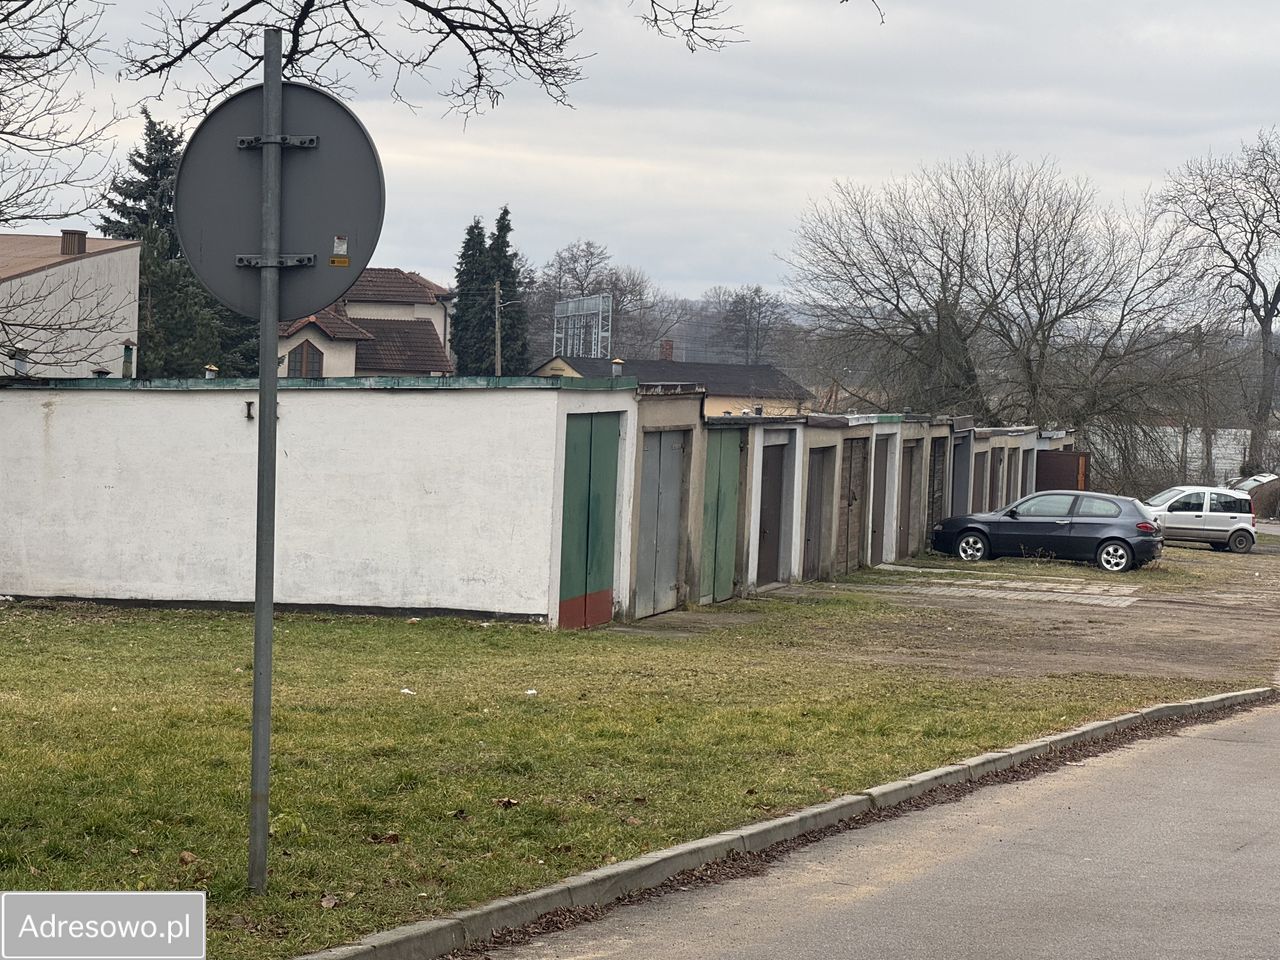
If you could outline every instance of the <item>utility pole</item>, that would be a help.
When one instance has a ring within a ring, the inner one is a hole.
[[[494,377],[502,377],[501,319],[500,313],[501,307],[501,281],[495,281],[494,286],[494,346],[495,350],[494,369]]]

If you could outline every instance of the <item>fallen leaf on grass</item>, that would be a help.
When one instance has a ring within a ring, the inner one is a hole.
[[[416,691],[406,687],[401,689],[399,693],[406,695],[416,695]]]
[[[341,901],[337,896],[331,893],[326,893],[319,902],[321,907],[324,909],[331,909],[339,905]]]
[[[399,834],[395,832],[390,832],[382,835],[376,834],[369,835],[367,839],[369,843],[376,844],[397,844],[401,841]]]
[[[633,816],[627,816],[624,821],[625,824],[634,826],[643,823],[640,819]]]
[[[183,850],[178,858],[181,865],[188,866],[196,862],[198,858],[193,852]]]
[[[471,816],[462,808],[459,809],[448,811],[448,815],[453,818],[460,821],[467,821]]]
[[[516,806],[521,802],[517,799],[508,797],[500,797],[493,800],[494,804],[504,809],[509,809]]]

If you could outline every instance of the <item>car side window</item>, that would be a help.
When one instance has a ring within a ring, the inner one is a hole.
[[[1121,509],[1119,505],[1111,501],[1096,497],[1082,497],[1077,509],[1077,516],[1085,518],[1114,518],[1121,516]]]
[[[1017,507],[1018,515],[1022,517],[1067,517],[1076,498],[1072,495],[1066,494],[1048,494],[1041,496],[1037,496],[1025,501]]]
[[[1229,514],[1249,514],[1253,511],[1251,503],[1243,501],[1239,498],[1223,493],[1210,493],[1210,512]]]
[[[1193,493],[1184,496],[1172,502],[1168,508],[1168,512],[1186,512],[1191,513],[1203,511],[1204,496],[1203,493]]]

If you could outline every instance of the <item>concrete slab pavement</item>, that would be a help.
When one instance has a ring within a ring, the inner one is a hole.
[[[825,840],[791,854],[763,876],[697,889],[619,910],[603,920],[518,947],[487,952],[496,960],[825,960],[835,957],[916,960],[921,957],[974,958],[1280,958],[1280,707],[1272,706],[1107,753],[1032,780],[983,789],[954,804],[937,806]]]

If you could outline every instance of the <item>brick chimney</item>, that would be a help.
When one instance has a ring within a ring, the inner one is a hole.
[[[80,255],[86,253],[86,244],[87,232],[82,230],[62,229],[60,254],[66,256]]]
[[[659,345],[659,359],[668,361],[673,360],[674,352],[674,341],[671,339],[662,339]]]

